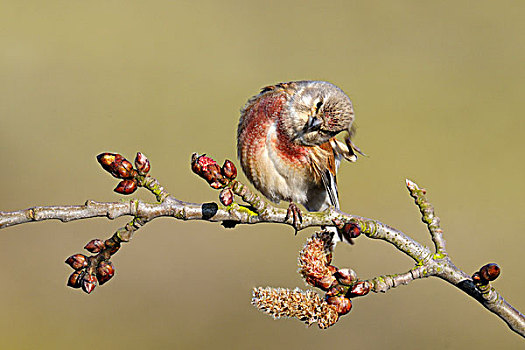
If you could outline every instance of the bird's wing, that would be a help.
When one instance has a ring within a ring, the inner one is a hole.
[[[330,172],[330,170],[326,169],[321,176],[322,181],[327,192],[330,202],[330,204],[336,208],[339,208],[339,200],[336,176]]]
[[[333,207],[339,208],[339,198],[337,184],[336,174],[340,163],[341,157],[334,149],[330,141],[320,146],[325,152],[326,157],[324,161],[324,169],[320,170],[321,179],[328,195],[330,203]]]
[[[338,140],[334,137],[327,142],[314,148],[312,154],[312,164],[314,168],[316,176],[321,179],[328,196],[329,203],[324,204],[327,205],[331,205],[336,208],[340,208],[336,175],[340,164],[343,159],[352,162],[357,161],[356,148],[358,153],[363,154],[357,147],[353,145],[349,139],[344,143]]]
[[[339,164],[341,160],[341,156],[334,151],[329,143],[325,143],[326,147],[320,146],[330,151],[327,163],[328,167],[321,173],[321,178],[325,189],[328,196],[329,204],[338,209],[340,208],[338,190],[337,185],[336,174]],[[329,226],[324,229],[331,233],[334,245],[343,240],[344,238],[342,234],[335,226]],[[325,202],[327,206],[328,203]]]

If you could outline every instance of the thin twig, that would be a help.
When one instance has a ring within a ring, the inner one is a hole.
[[[230,181],[228,187],[249,205],[242,205],[235,202],[227,206],[212,202],[208,203],[193,203],[181,201],[167,193],[157,180],[149,176],[140,175],[135,177],[138,184],[150,190],[160,203],[148,203],[138,200],[130,200],[126,202],[97,202],[89,200],[83,205],[34,207],[28,209],[10,212],[0,212],[0,229],[24,223],[48,220],[58,220],[65,222],[96,217],[105,217],[112,219],[123,216],[131,216],[135,219],[116,232],[119,241],[128,241],[136,230],[146,223],[158,217],[171,217],[181,220],[200,220],[212,222],[222,222],[224,226],[231,227],[237,224],[272,223],[291,224],[286,222],[287,211],[276,207],[262,199],[237,180]],[[438,277],[456,286],[478,301],[486,308],[504,320],[512,330],[525,337],[525,317],[507,302],[490,284],[482,285],[476,284],[469,275],[457,268],[447,255],[442,231],[439,225],[439,220],[434,214],[434,209],[426,199],[423,191],[413,181],[407,181],[407,186],[423,216],[423,221],[427,224],[436,248],[435,252],[417,242],[400,231],[375,220],[348,214],[332,208],[316,213],[304,212],[302,222],[297,228],[301,230],[308,227],[332,226],[335,221],[354,224],[369,238],[383,240],[391,244],[399,250],[414,259],[416,267],[405,273],[368,279],[374,292],[383,292],[416,279],[433,276]]]
[[[417,184],[406,178],[406,185],[411,195],[414,199],[416,204],[419,208],[422,215],[422,220],[427,226],[436,249],[436,253],[446,256],[447,254],[445,247],[445,241],[443,237],[443,232],[440,226],[440,219],[435,215],[433,206],[428,201],[425,196],[426,190],[419,188]]]

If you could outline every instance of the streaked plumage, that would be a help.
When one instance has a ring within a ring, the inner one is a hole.
[[[332,205],[339,208],[336,174],[342,158],[355,162],[356,157],[349,138],[353,133],[352,125],[354,118],[352,103],[343,91],[331,83],[320,81],[298,81],[269,86],[262,89],[259,94],[249,99],[242,110],[238,128],[238,155],[243,170],[247,177],[260,192],[275,203],[282,200],[303,204],[308,211],[321,211]],[[348,132],[347,142],[343,143],[334,137],[342,131]]]

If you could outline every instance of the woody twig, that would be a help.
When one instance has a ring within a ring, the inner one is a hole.
[[[438,277],[462,290],[500,318],[515,332],[525,337],[525,317],[513,307],[497,292],[491,283],[500,275],[500,268],[495,264],[486,264],[471,276],[455,266],[447,253],[443,232],[433,208],[426,198],[426,192],[408,179],[407,187],[421,212],[434,243],[434,250],[429,249],[398,230],[375,220],[345,213],[333,207],[318,213],[304,212],[300,225],[293,227],[301,230],[308,227],[336,226],[352,239],[362,234],[368,238],[384,240],[414,260],[414,266],[406,272],[360,280],[355,272],[348,268],[338,268],[331,265],[332,247],[329,235],[323,230],[312,237],[301,252],[299,261],[301,274],[310,285],[326,292],[323,297],[312,291],[263,288],[255,289],[253,303],[260,309],[275,317],[296,317],[309,324],[316,322],[322,328],[327,328],[352,309],[352,298],[368,295],[372,292],[385,292],[400,285],[405,285],[416,279]],[[200,220],[220,223],[226,227],[232,228],[239,224],[276,223],[291,225],[287,218],[287,210],[278,208],[264,200],[236,179],[237,172],[233,163],[227,160],[222,167],[209,157],[193,154],[192,159],[192,170],[207,181],[212,188],[220,190],[219,202],[195,203],[182,201],[169,194],[156,179],[149,174],[150,164],[146,157],[138,152],[134,166],[120,154],[104,153],[96,157],[104,169],[120,180],[114,191],[124,195],[132,194],[140,187],[147,189],[156,197],[156,203],[149,203],[134,199],[121,202],[98,202],[89,200],[83,205],[34,207],[12,212],[0,212],[0,229],[15,225],[54,219],[66,222],[96,217],[105,217],[112,219],[123,216],[131,216],[132,220],[117,230],[107,240],[94,239],[84,247],[93,255],[75,254],[65,261],[75,270],[68,280],[68,285],[91,293],[96,286],[106,283],[114,274],[115,270],[111,259],[124,242],[128,242],[136,231],[150,221],[159,217],[170,217],[180,220]],[[236,196],[243,200],[241,204],[235,201]]]

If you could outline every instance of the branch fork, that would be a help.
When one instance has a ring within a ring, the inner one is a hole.
[[[309,325],[317,323],[320,328],[329,328],[352,309],[352,300],[358,297],[387,291],[415,280],[428,277],[438,277],[462,290],[500,318],[515,332],[525,337],[525,317],[505,300],[491,284],[500,275],[500,268],[495,264],[486,264],[470,276],[455,266],[447,253],[439,218],[435,215],[433,207],[426,198],[426,191],[410,180],[406,180],[406,185],[420,211],[434,244],[434,249],[428,248],[399,231],[378,221],[345,213],[333,207],[318,213],[302,212],[302,221],[296,228],[336,226],[350,239],[363,235],[371,239],[384,240],[414,260],[414,267],[403,273],[379,276],[361,280],[351,268],[339,268],[331,265],[333,247],[330,234],[322,229],[308,240],[299,257],[299,271],[309,285],[326,293],[323,297],[313,291],[290,290],[279,288],[254,288],[252,303],[259,309],[275,317],[295,317]],[[113,277],[115,269],[111,260],[125,242],[130,241],[134,233],[148,222],[158,217],[171,217],[181,220],[201,220],[220,223],[227,228],[240,224],[273,223],[292,225],[287,219],[287,210],[278,208],[264,200],[236,179],[237,171],[234,164],[227,159],[221,167],[208,156],[192,154],[191,167],[193,171],[207,181],[212,188],[219,190],[219,203],[192,203],[182,201],[170,195],[157,180],[149,175],[150,161],[139,151],[133,164],[119,154],[104,153],[96,157],[103,168],[120,181],[114,191],[124,195],[132,194],[140,187],[147,189],[155,196],[157,203],[148,203],[138,200],[108,203],[87,201],[84,205],[37,207],[11,212],[0,212],[0,229],[19,224],[54,219],[66,222],[94,217],[105,217],[112,219],[123,216],[131,216],[132,220],[117,230],[107,240],[93,239],[84,248],[94,255],[74,254],[65,261],[75,270],[68,279],[68,285],[74,288],[81,288],[87,293],[91,293],[97,285],[102,285]],[[235,196],[240,197],[245,204],[235,202]]]

